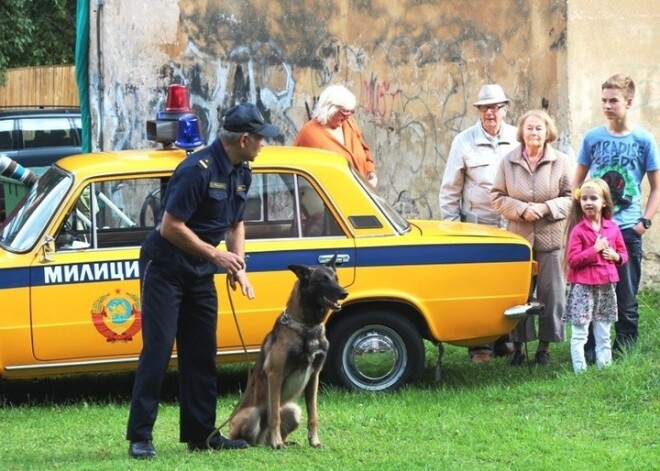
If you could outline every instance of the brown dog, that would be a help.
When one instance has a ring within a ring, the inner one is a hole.
[[[334,265],[336,256],[325,265],[318,266],[288,265],[298,278],[287,303],[285,311],[278,317],[272,330],[265,338],[253,371],[248,381],[244,395],[231,416],[229,438],[234,439],[242,438],[252,445],[267,444],[276,449],[283,448],[287,442],[287,437],[300,425],[301,409],[295,402],[304,390],[308,419],[308,443],[315,448],[321,445],[318,436],[317,397],[320,372],[324,364],[328,348],[323,321],[330,310],[338,310],[342,307],[339,302],[349,294],[339,285]]]

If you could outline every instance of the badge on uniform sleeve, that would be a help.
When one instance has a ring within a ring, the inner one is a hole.
[[[237,185],[236,190],[238,192],[243,192],[247,191],[247,186],[245,185]]]

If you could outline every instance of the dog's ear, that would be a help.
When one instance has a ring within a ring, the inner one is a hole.
[[[327,266],[335,270],[336,266],[337,254],[335,253],[332,258],[328,260],[325,264],[325,266]]]
[[[292,265],[288,265],[288,268],[295,273],[298,278],[302,280],[309,276],[310,272],[311,274],[311,270],[308,266],[297,264],[290,264]]]

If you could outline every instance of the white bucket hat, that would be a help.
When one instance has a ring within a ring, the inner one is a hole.
[[[477,107],[483,105],[490,105],[500,103],[505,103],[510,104],[511,100],[507,98],[501,86],[497,84],[488,84],[481,87],[478,97],[477,101],[472,104]]]

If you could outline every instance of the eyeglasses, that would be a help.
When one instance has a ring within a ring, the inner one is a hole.
[[[500,103],[498,104],[484,105],[480,105],[477,107],[480,112],[485,112],[489,110],[496,112],[506,107],[508,105],[505,103]]]
[[[342,114],[344,116],[351,116],[351,115],[355,114],[355,110],[348,110],[340,107],[336,107],[338,112]]]

